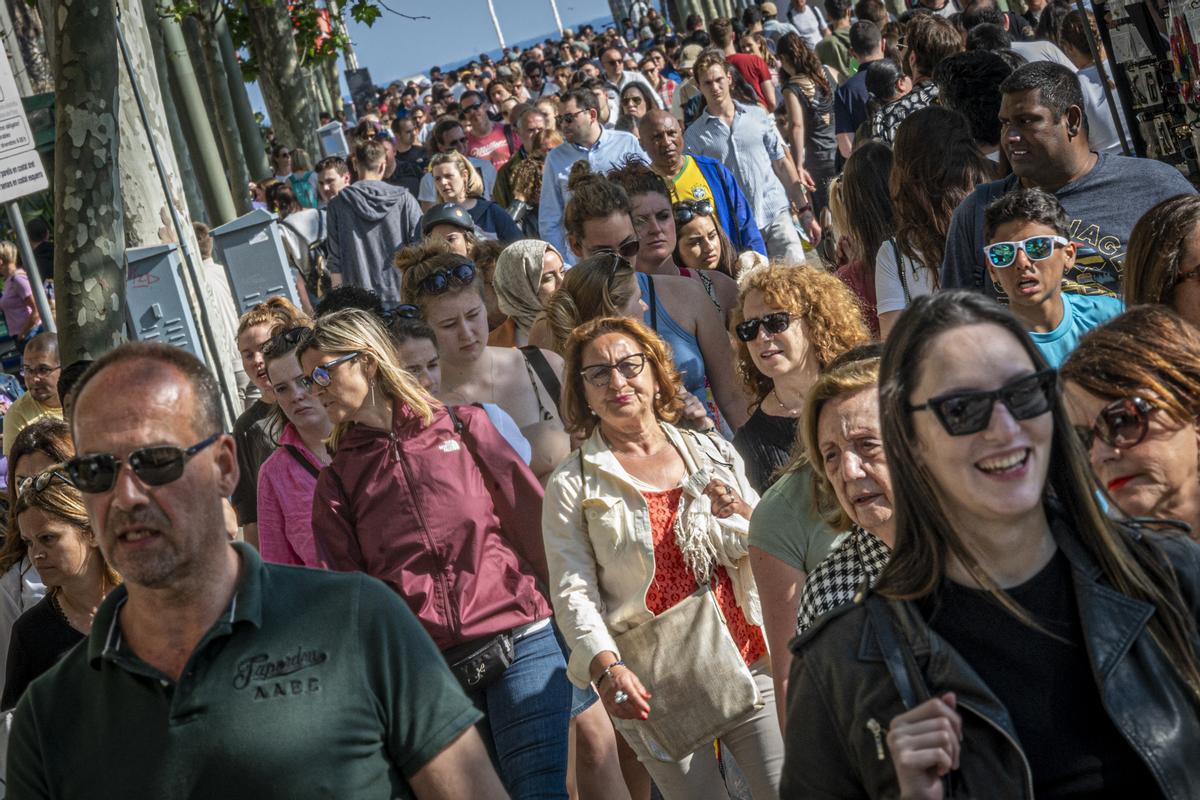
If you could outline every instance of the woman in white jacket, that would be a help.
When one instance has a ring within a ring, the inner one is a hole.
[[[748,560],[748,519],[758,498],[746,479],[741,459],[726,441],[674,427],[682,407],[680,381],[664,343],[640,322],[624,318],[605,318],[586,323],[575,330],[566,344],[562,410],[566,424],[587,440],[561,463],[547,485],[542,522],[556,619],[571,649],[567,674],[580,687],[592,681],[623,736],[666,798],[724,798],[728,796],[710,742],[680,760],[671,760],[640,727],[651,715],[670,712],[646,687],[654,676],[638,675],[624,663],[615,638],[665,612],[709,584],[732,640],[757,686],[763,704],[719,736],[746,775],[754,798],[777,797],[782,751],[757,592]]]

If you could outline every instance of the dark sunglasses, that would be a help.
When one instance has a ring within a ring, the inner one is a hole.
[[[1051,368],[1019,377],[993,391],[960,391],[931,398],[924,404],[909,406],[909,411],[931,410],[950,436],[959,436],[977,433],[988,427],[996,400],[1003,403],[1013,418],[1019,421],[1030,419],[1049,412],[1053,406],[1057,381],[1057,371]]]
[[[1073,426],[1086,451],[1091,450],[1097,438],[1113,448],[1122,449],[1134,447],[1144,440],[1149,428],[1149,417],[1153,407],[1149,402],[1137,395],[1119,399],[1107,405],[1100,411],[1091,427],[1079,425]]]
[[[264,354],[272,354],[285,353],[297,347],[301,340],[311,335],[311,329],[304,326],[296,326],[287,329],[273,336],[262,347]]]
[[[385,314],[389,320],[398,318],[403,319],[418,319],[422,316],[419,307],[412,304],[400,304]]]
[[[603,254],[608,254],[617,255],[626,260],[632,262],[636,257],[640,249],[640,240],[633,238],[621,242],[615,249],[611,247],[605,246],[596,248],[592,251],[592,255]]]
[[[313,369],[308,377],[311,384],[323,387],[328,387],[332,381],[332,376],[330,370],[334,367],[352,360],[360,355],[360,351],[355,351],[338,357],[317,366]]]
[[[602,389],[606,388],[611,384],[612,372],[614,369],[621,374],[624,379],[629,380],[640,374],[643,370],[647,360],[644,352],[625,357],[612,364],[596,364],[583,367],[579,372],[584,380],[595,388]]]
[[[787,330],[790,325],[791,319],[789,312],[775,312],[761,317],[746,320],[735,326],[735,332],[739,340],[747,343],[753,341],[758,337],[760,325],[772,334],[780,334]]]
[[[560,114],[556,117],[559,128],[571,124],[575,118],[580,114],[585,113],[587,109],[581,109],[581,110],[574,112]]]
[[[699,201],[687,200],[681,201],[674,206],[674,212],[675,220],[677,225],[685,225],[689,223],[698,216],[712,216],[714,209],[712,202],[708,199]]]
[[[31,490],[38,493],[47,489],[56,478],[69,486],[75,486],[71,479],[62,469],[66,465],[56,465],[36,475],[23,478],[18,484],[18,494],[22,495]]]
[[[160,486],[173,482],[181,477],[187,462],[194,456],[224,435],[218,432],[185,449],[170,445],[162,445],[143,448],[133,451],[123,460],[111,454],[97,454],[78,456],[68,461],[65,467],[73,485],[83,493],[100,493],[108,491],[113,487],[122,463],[127,463],[141,482],[148,486]]]
[[[424,294],[431,295],[439,295],[448,291],[452,284],[462,286],[470,285],[474,280],[476,273],[475,265],[470,262],[464,262],[448,269],[435,272],[420,281],[417,288]]]
[[[467,106],[461,106],[460,110],[463,114],[467,114],[472,112],[482,107],[482,103],[478,103]]]

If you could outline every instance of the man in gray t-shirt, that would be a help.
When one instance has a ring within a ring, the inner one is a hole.
[[[981,185],[958,206],[951,220],[941,275],[941,288],[973,288],[1003,300],[1003,292],[987,276],[982,249],[984,245],[983,212],[989,202],[1019,186],[1044,189],[1055,194],[1071,219],[1070,238],[1078,245],[1076,263],[1065,276],[1064,292],[1120,295],[1121,271],[1130,232],[1140,216],[1164,199],[1196,191],[1176,169],[1154,160],[1097,154],[1089,150],[1084,100],[1078,77],[1066,67],[1049,62],[1034,62],[1021,67],[1001,84],[1001,147],[1013,169],[1013,176]]]

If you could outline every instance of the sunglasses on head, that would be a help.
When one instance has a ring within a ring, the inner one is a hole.
[[[448,291],[452,285],[467,286],[474,281],[476,273],[475,265],[470,262],[463,262],[445,270],[440,270],[431,274],[423,279],[418,283],[418,288],[423,294],[432,295],[439,295]]]
[[[735,332],[739,340],[747,343],[753,341],[758,337],[760,326],[764,328],[771,334],[779,334],[787,330],[790,325],[791,319],[789,312],[776,312],[760,317],[746,320],[735,326]]]
[[[1065,246],[1070,243],[1065,237],[1054,235],[1038,235],[1019,241],[995,242],[984,247],[983,251],[990,265],[996,268],[1007,268],[1015,262],[1019,250],[1023,250],[1031,261],[1041,261],[1050,257],[1054,250],[1055,246]]]
[[[51,467],[45,471],[33,476],[28,476],[20,480],[18,484],[18,494],[22,495],[31,490],[38,493],[46,490],[56,478],[68,486],[75,486],[71,479],[63,470],[66,464],[60,464]]]
[[[992,391],[959,391],[931,398],[925,403],[909,406],[909,411],[930,410],[950,436],[959,436],[977,433],[988,427],[995,402],[999,401],[1007,408],[1013,419],[1020,421],[1030,419],[1049,412],[1053,407],[1057,378],[1057,371],[1050,368],[1019,377]]]
[[[596,388],[601,389],[607,388],[611,383],[613,370],[619,372],[625,380],[629,380],[640,374],[643,370],[647,360],[644,353],[638,353],[623,358],[614,363],[595,364],[586,366],[580,370],[580,374],[586,382]]]
[[[1076,425],[1075,430],[1087,452],[1091,450],[1097,438],[1110,447],[1117,449],[1131,448],[1143,441],[1148,431],[1150,414],[1154,407],[1149,402],[1139,396],[1131,396],[1116,400],[1103,408],[1096,417],[1091,427]]]
[[[387,313],[388,319],[419,319],[421,315],[419,307],[412,304],[400,304]]]
[[[684,200],[677,203],[674,207],[674,212],[675,220],[677,225],[685,225],[689,223],[698,216],[711,216],[713,213],[713,203],[709,200],[705,199],[700,201],[688,200]]]
[[[218,432],[187,448],[170,445],[161,445],[141,448],[130,453],[125,460],[110,454],[95,454],[78,456],[66,462],[65,468],[74,486],[84,493],[102,493],[110,490],[114,485],[122,463],[128,463],[131,469],[141,482],[148,486],[162,486],[181,478],[188,460],[219,439],[223,434]]]
[[[640,241],[635,238],[631,238],[622,242],[615,248],[604,246],[596,248],[592,251],[592,255],[605,254],[617,255],[626,260],[632,262],[636,257],[640,249]]]
[[[308,377],[310,386],[314,384],[321,387],[328,387],[332,381],[331,369],[356,358],[361,354],[359,351],[354,351],[333,359],[317,366],[313,369]]]

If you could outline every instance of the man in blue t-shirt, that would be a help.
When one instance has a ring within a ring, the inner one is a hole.
[[[989,205],[985,212],[985,232],[987,243],[983,251],[989,274],[1009,298],[1009,308],[1026,329],[1050,366],[1058,367],[1075,347],[1082,335],[1092,328],[1121,313],[1123,304],[1117,298],[1100,294],[1064,294],[1062,290],[1063,276],[1075,262],[1077,246],[1067,238],[1071,221],[1054,195],[1039,189],[1019,189],[1003,196]]]
[[[867,119],[870,94],[866,87],[866,65],[884,57],[884,43],[881,32],[876,24],[868,20],[861,20],[850,27],[849,36],[850,55],[858,62],[858,71],[838,87],[835,93],[834,113],[835,129],[839,153],[843,159],[848,158],[852,149],[856,130]]]
[[[1077,76],[1067,68],[1051,62],[1033,62],[1020,67],[1001,84],[1001,147],[1014,172],[1009,178],[981,185],[955,209],[948,233],[940,283],[943,288],[969,288],[1000,298],[1003,292],[988,279],[983,257],[985,207],[995,199],[1018,188],[1038,188],[1054,193],[1069,217],[1069,237],[1077,246],[1076,262],[1066,271],[1066,293],[1119,295],[1121,270],[1129,235],[1136,221],[1153,206],[1171,197],[1196,191],[1175,168],[1154,160],[1098,154],[1090,150],[1082,90]]]

